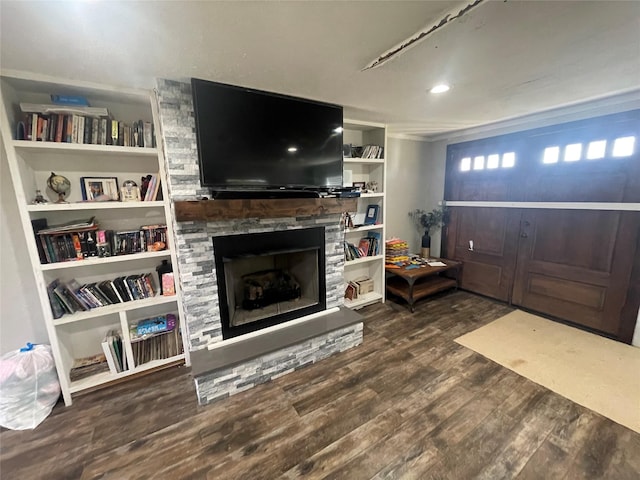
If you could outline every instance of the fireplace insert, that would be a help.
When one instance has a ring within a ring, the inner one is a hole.
[[[223,339],[231,338],[321,311],[326,310],[325,245],[324,227],[213,237],[213,242]]]

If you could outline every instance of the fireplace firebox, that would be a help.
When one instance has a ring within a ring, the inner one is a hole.
[[[213,244],[223,339],[231,338],[292,320],[310,314],[326,310],[325,247],[325,236],[324,227],[316,227],[270,232],[213,237]]]

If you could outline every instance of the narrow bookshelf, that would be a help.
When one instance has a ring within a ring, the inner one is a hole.
[[[65,404],[71,406],[73,394],[98,387],[108,387],[111,382],[156,369],[181,364],[190,364],[179,285],[173,283],[171,295],[160,295],[160,264],[166,259],[168,266],[177,264],[176,249],[168,239],[173,238],[170,203],[168,199],[163,153],[155,144],[154,133],[158,131],[157,111],[153,92],[121,89],[17,72],[3,72],[0,78],[2,93],[0,128],[14,188],[25,241],[37,287],[37,295],[52,349]],[[157,318],[164,315],[175,315],[175,341],[170,348],[160,347],[146,363],[136,363],[129,333],[130,326],[145,318]],[[119,338],[117,346],[122,372],[109,371],[102,345],[109,335]],[[51,96],[64,93],[87,101],[89,108],[53,105]],[[46,233],[51,227],[74,224],[77,219],[95,218],[96,224],[83,229]],[[119,278],[131,279],[137,292],[125,300],[114,282]],[[52,175],[65,178],[69,186],[61,197],[47,186]],[[95,249],[89,251],[81,241],[79,232],[94,232]],[[137,189],[150,190],[147,195]]]
[[[387,141],[386,126],[382,124],[345,119],[343,126],[344,143],[351,146],[352,156],[344,157],[344,166],[345,178],[351,179],[353,185],[365,186],[358,199],[356,210],[348,213],[354,225],[345,228],[345,242],[357,248],[363,239],[376,238],[379,247],[374,251],[361,252],[359,257],[346,256],[344,267],[345,273],[345,307],[356,309],[373,303],[385,301],[384,264],[386,177],[386,151]],[[373,292],[356,292],[357,298],[347,298],[355,294],[348,289],[350,284],[355,284],[364,279],[373,280]],[[372,207],[378,216],[372,224],[368,224],[365,218]],[[376,158],[364,158],[369,150]]]

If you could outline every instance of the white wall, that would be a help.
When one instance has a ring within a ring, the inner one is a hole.
[[[48,337],[41,311],[35,283],[25,244],[16,201],[4,149],[0,145],[0,273],[0,279],[0,355],[19,348],[27,342],[38,343],[48,343]]]
[[[403,139],[390,136],[387,141],[387,165],[385,233],[387,239],[395,237],[408,241],[410,252],[417,253],[420,245],[419,240],[420,234],[408,214],[417,208],[426,209],[425,201],[426,181],[428,174],[428,163],[431,157],[431,144],[427,141]]]

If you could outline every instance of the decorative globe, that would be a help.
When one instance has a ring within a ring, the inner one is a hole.
[[[71,186],[69,179],[61,175],[57,175],[53,171],[47,181],[47,185],[56,193],[57,193],[59,198],[56,203],[67,203],[64,199],[67,194],[69,193]]]

